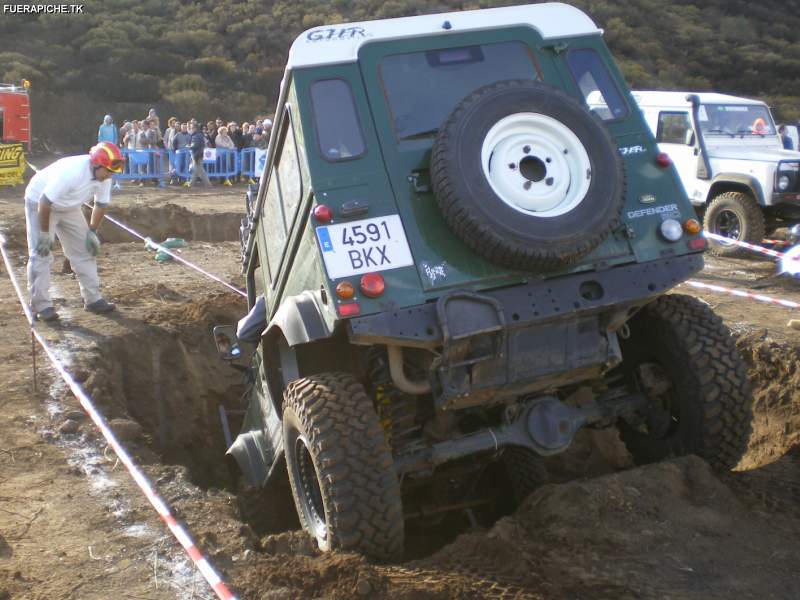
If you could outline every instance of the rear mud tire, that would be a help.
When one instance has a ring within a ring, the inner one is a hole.
[[[511,446],[504,450],[501,460],[512,488],[515,502],[519,504],[540,487],[548,483],[549,477],[543,458],[527,448]]]
[[[746,242],[760,245],[765,236],[766,228],[764,216],[761,208],[750,194],[736,191],[730,191],[718,195],[713,199],[705,213],[704,220],[704,229],[708,232],[726,236]],[[709,251],[714,255],[726,257],[739,257],[752,256],[752,252],[733,245],[726,245],[717,241],[709,240]],[[738,234],[731,235],[730,226],[738,227]]]
[[[390,560],[398,557],[403,550],[404,526],[400,485],[393,468],[393,460],[375,411],[361,384],[347,373],[325,373],[291,381],[284,395],[283,433],[285,453],[292,493],[301,524],[316,540],[322,551],[337,549],[359,552],[376,560]]]
[[[643,309],[629,322],[631,336],[621,343],[624,361],[622,367],[630,384],[644,394],[658,413],[663,415],[660,421],[667,426],[657,433],[651,417],[647,417],[648,425],[633,426],[624,420],[620,421],[621,437],[637,464],[655,462],[671,456],[695,454],[707,460],[715,469],[726,470],[734,468],[745,452],[752,428],[752,390],[745,366],[728,329],[721,320],[706,304],[690,296],[672,294],[660,298]],[[640,377],[642,365],[655,365],[668,385],[668,391],[656,396],[648,392]]]

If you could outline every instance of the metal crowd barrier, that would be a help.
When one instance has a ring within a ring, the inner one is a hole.
[[[220,148],[216,148],[216,160],[212,162],[208,161],[204,161],[204,167],[209,178],[215,178],[228,179],[235,177],[239,174],[239,156],[236,150]]]
[[[162,180],[165,175],[163,167],[163,160],[166,150],[156,149],[135,150],[123,149],[122,152],[125,162],[123,173],[113,175],[114,180],[144,180],[148,179],[157,180]]]
[[[127,181],[156,180],[164,186],[167,178],[176,176],[183,179],[191,179],[191,152],[187,147],[179,150],[153,149],[137,150],[123,149],[122,152],[125,162],[123,173],[113,175],[114,181]],[[214,160],[204,160],[203,164],[208,177],[229,180],[241,174],[252,179],[259,177],[261,173],[256,160],[256,148],[246,148],[240,151],[216,148]]]
[[[252,178],[256,178],[256,148],[243,148],[240,154],[240,171],[242,175]]]

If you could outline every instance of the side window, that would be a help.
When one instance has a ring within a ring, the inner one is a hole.
[[[616,120],[625,117],[628,113],[628,109],[607,68],[598,54],[593,49],[577,49],[567,53],[567,63],[578,86],[590,110],[604,120]]]
[[[285,231],[290,231],[295,213],[302,196],[302,182],[294,133],[289,115],[285,115],[281,144],[278,157],[277,172],[283,206],[283,216],[285,220]]]
[[[690,139],[691,125],[688,112],[659,112],[657,131],[656,139],[658,143],[666,143],[686,145]]]
[[[263,210],[264,231],[266,239],[268,267],[270,278],[273,282],[277,274],[287,234],[278,183],[277,171],[273,170],[270,176]]]
[[[348,82],[341,79],[326,79],[312,83],[310,90],[318,146],[321,154],[327,160],[333,162],[356,158],[364,154],[366,149],[352,91]]]

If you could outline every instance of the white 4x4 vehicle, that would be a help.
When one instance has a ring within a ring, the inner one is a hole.
[[[637,91],[633,94],[662,151],[670,157],[691,201],[701,212],[705,210],[704,225],[706,231],[734,239],[756,243],[776,228],[800,222],[800,153],[784,149],[767,105],[759,101],[714,93]],[[736,246],[711,242],[710,249],[714,254],[730,256],[740,252]]]

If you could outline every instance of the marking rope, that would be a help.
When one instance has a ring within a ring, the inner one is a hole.
[[[138,467],[124,448],[118,441],[100,413],[96,409],[91,399],[82,388],[66,370],[44,339],[34,326],[32,312],[24,300],[24,296],[15,275],[6,251],[6,238],[0,233],[0,251],[11,281],[33,334],[55,368],[59,373],[128,471],[135,482],[196,566],[220,600],[236,600],[236,596],[232,593],[211,564],[195,543],[187,529],[176,520],[168,504],[158,493],[147,477]]]
[[[776,258],[783,258],[784,253],[746,242],[736,240],[705,231],[703,233],[704,237],[717,241],[725,245],[734,245],[759,253]]]
[[[716,285],[703,283],[695,280],[690,280],[683,282],[686,285],[696,288],[709,290],[734,296],[777,305],[794,309],[800,308],[800,303],[782,299],[775,298],[760,294],[755,294],[741,290],[727,288]]]

